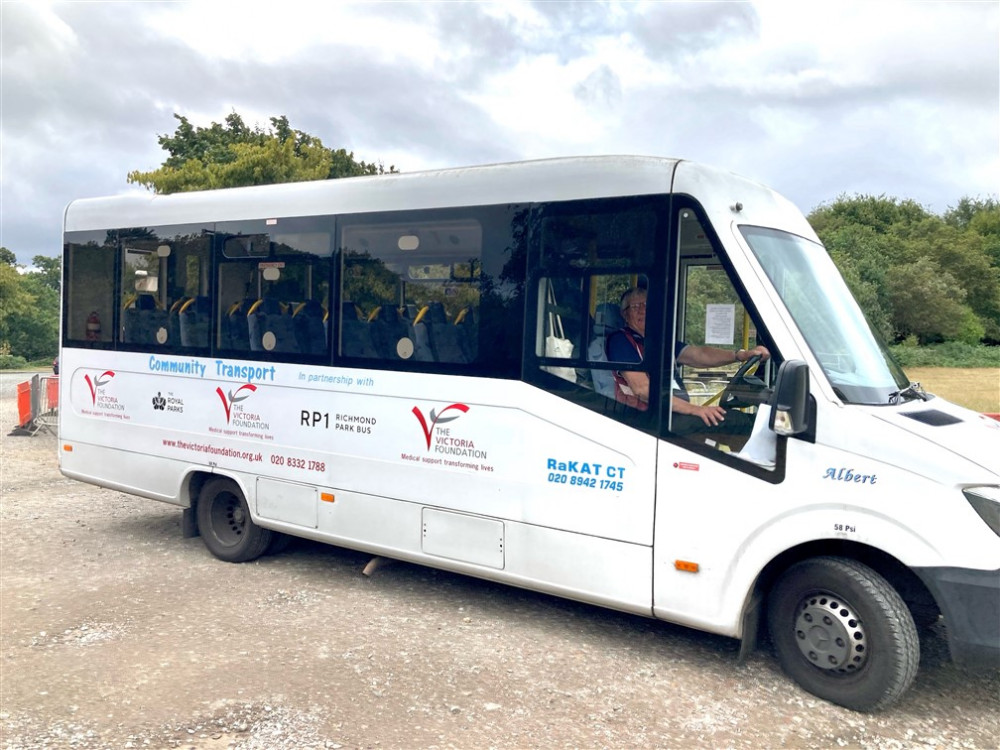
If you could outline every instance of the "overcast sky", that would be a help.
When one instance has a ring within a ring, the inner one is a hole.
[[[156,137],[176,130],[175,112],[204,127],[236,110],[248,125],[269,126],[269,117],[286,114],[292,126],[366,161],[380,161],[406,171],[578,154],[638,154],[689,158],[731,170],[772,186],[806,212],[845,193],[908,197],[941,214],[965,195],[986,197],[1000,190],[1000,2],[847,2],[843,1],[669,2],[339,3],[295,2],[13,2],[2,0],[0,243],[27,265],[35,254],[58,255],[63,208],[73,199],[142,189],[126,184],[128,171],[156,169],[167,158]]]

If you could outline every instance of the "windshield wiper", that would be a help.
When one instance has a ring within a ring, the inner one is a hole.
[[[900,400],[917,399],[924,401],[928,401],[932,396],[924,391],[919,382],[911,382],[909,386],[901,390],[890,393],[888,399],[890,404],[896,403]]]

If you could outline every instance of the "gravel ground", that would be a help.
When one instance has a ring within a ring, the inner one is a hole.
[[[8,437],[16,421],[10,388],[0,390],[0,486],[0,746],[5,750],[45,748],[169,748],[267,750],[274,748],[997,748],[1000,744],[1000,674],[964,671],[949,663],[940,624],[925,635],[918,682],[900,703],[880,715],[858,714],[814,699],[789,681],[766,650],[739,665],[733,640],[403,563],[384,564],[371,577],[361,574],[370,557],[351,551],[299,541],[284,553],[239,566],[211,558],[199,539],[182,539],[177,508],[64,479],[58,471],[54,436]]]

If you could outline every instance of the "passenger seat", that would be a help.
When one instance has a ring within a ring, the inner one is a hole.
[[[592,328],[592,338],[588,350],[588,361],[605,363],[609,361],[607,356],[606,347],[607,337],[625,326],[619,306],[613,303],[602,303],[596,307]],[[612,399],[616,399],[616,385],[612,369],[591,369],[591,375],[595,392]]]

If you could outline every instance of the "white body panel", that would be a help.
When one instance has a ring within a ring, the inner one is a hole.
[[[114,371],[104,369],[107,353],[66,349],[63,355],[62,442],[72,442],[73,451],[62,455],[62,469],[68,476],[187,506],[182,483],[187,472],[205,469],[238,478],[260,525],[296,529],[296,533],[449,567],[456,563],[455,555],[427,555],[421,546],[422,509],[435,508],[503,520],[506,531],[506,565],[486,565],[523,582],[649,614],[656,440],[617,423],[612,423],[520,382],[448,378],[448,400],[439,397],[441,379],[435,376],[277,364],[258,368],[256,382],[225,377],[242,363],[118,353]],[[274,505],[288,499],[260,499],[257,476],[316,486],[336,496],[334,503],[319,502],[318,522],[297,500],[285,521],[275,520]],[[185,374],[163,372],[171,362],[193,371]],[[458,414],[458,418],[433,424],[432,409],[440,418]]]

